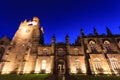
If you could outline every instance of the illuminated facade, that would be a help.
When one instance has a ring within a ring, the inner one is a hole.
[[[81,36],[78,36],[78,37],[74,44],[70,44],[69,41],[69,37],[67,34],[65,38],[65,43],[61,42],[56,43],[56,38],[54,35],[52,38],[52,43],[48,45],[44,44],[44,39],[43,35],[44,33],[43,28],[41,28],[39,19],[35,16],[32,21],[28,21],[26,20],[20,24],[20,26],[14,36],[12,40],[6,37],[6,36],[0,39],[0,73],[3,74],[15,73],[19,74],[34,73],[64,73],[68,74],[72,73],[89,74],[96,74],[94,75],[101,74],[114,74],[119,75],[120,73],[120,35],[113,35],[109,29],[107,27],[107,35],[101,34],[103,35],[99,35],[96,30],[95,28],[94,31],[94,35],[91,34],[87,36],[85,36],[83,31],[81,28]]]

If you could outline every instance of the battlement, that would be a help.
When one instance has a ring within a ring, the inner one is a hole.
[[[20,27],[28,27],[39,26],[40,22],[39,23],[39,18],[37,17],[33,17],[33,20],[31,21],[32,20],[28,21],[25,19],[22,23],[21,21]]]

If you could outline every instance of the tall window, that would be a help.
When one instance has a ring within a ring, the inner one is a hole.
[[[80,69],[80,60],[76,58],[75,61],[75,65],[76,69]]]
[[[106,40],[105,39],[104,44],[107,50],[107,52],[110,52],[111,51],[110,46],[110,42]]]
[[[59,54],[63,53],[63,48],[59,48],[58,51],[58,53],[61,53]]]
[[[47,55],[48,50],[45,48],[43,50],[43,55]]]
[[[94,41],[90,41],[89,44],[91,48],[91,50],[94,54],[96,51],[95,46],[95,42]]]
[[[102,70],[101,61],[99,58],[95,58],[94,61],[94,65],[97,71],[98,70]]]
[[[74,55],[78,55],[79,53],[79,51],[76,47],[74,50]]]
[[[112,58],[111,57],[110,62],[113,70],[114,69],[117,70],[115,69],[120,69],[120,66],[117,59],[116,58]]]
[[[45,70],[46,68],[46,60],[42,60],[42,70]]]
[[[58,48],[58,55],[64,55],[65,53],[63,48]]]

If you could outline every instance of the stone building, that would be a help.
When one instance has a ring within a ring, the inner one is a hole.
[[[73,73],[78,74],[76,73],[85,74],[89,74],[87,75],[93,74],[97,75],[98,74],[112,74],[119,75],[120,73],[120,35],[113,35],[110,30],[106,27],[107,35],[104,34],[100,35],[98,34],[96,29],[94,27],[94,34],[84,35],[84,31],[81,29],[80,31],[82,36],[78,36],[76,42],[75,40],[75,44],[70,44],[68,35],[65,36],[65,44],[64,42],[60,42],[56,43],[56,37],[52,35],[52,39],[51,44],[48,45],[44,44],[44,36],[43,38],[44,33],[43,28],[41,28],[39,19],[35,16],[32,21],[29,21],[25,20],[25,21],[21,23],[12,40],[11,40],[7,37],[6,36],[0,39],[0,73],[3,74],[15,73],[19,74],[34,73],[49,73],[56,74],[58,73],[69,74]]]

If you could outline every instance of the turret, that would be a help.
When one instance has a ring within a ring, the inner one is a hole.
[[[111,30],[107,27],[106,26],[106,31],[108,36],[112,36],[112,34]]]
[[[55,35],[53,35],[52,38],[52,46],[51,44],[52,50],[52,54],[54,54],[55,45],[56,39]]]
[[[94,35],[97,36],[99,35],[95,27],[93,28],[94,30]]]
[[[68,44],[69,46],[69,38],[68,33],[65,38],[67,46]]]
[[[40,42],[39,43],[43,45],[44,43],[44,31],[43,27],[41,27],[40,34]]]
[[[52,45],[55,45],[56,39],[55,35],[53,35],[52,38]]]
[[[80,30],[81,35],[84,36],[84,32],[82,28]]]

